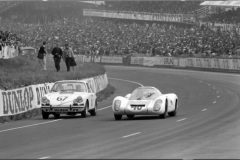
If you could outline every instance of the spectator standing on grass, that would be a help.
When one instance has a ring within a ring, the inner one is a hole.
[[[46,53],[47,55],[46,46],[46,42],[43,42],[43,44],[40,48],[38,53],[38,57],[37,55],[39,62],[39,63],[45,72],[47,70],[46,67]]]
[[[70,70],[70,68],[71,66],[74,71],[74,67],[75,65],[76,67],[76,62],[74,66],[73,62],[74,61],[75,63],[75,58],[72,48],[70,48],[68,44],[65,44],[65,47],[63,53],[63,58],[66,64],[67,70],[68,73]]]
[[[55,65],[55,67],[58,73],[60,70],[60,64],[63,53],[61,48],[60,48],[58,43],[57,42],[56,47],[53,48],[52,53]]]

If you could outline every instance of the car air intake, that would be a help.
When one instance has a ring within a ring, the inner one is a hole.
[[[129,106],[138,107],[144,107],[146,105],[136,105],[132,104]]]

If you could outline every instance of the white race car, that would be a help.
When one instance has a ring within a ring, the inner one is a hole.
[[[114,114],[115,120],[121,120],[122,116],[125,115],[129,118],[133,118],[136,115],[159,115],[161,119],[162,118],[166,118],[167,115],[172,116],[176,116],[177,112],[178,104],[178,98],[176,94],[172,93],[166,94],[162,94],[158,89],[154,87],[144,86],[145,87],[140,87],[135,89],[131,94],[127,94],[125,97],[119,96],[115,97],[112,104],[112,109]]]
[[[65,80],[63,81],[59,81],[55,82],[49,93],[42,97],[41,106],[43,119],[48,119],[49,115],[49,114],[53,114],[55,118],[59,118],[60,114],[75,115],[79,113],[81,113],[82,117],[86,117],[88,112],[91,114],[89,115],[96,116],[97,100],[96,94],[93,91],[89,84],[87,82],[80,80]]]

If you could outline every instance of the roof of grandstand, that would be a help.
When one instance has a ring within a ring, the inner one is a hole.
[[[89,3],[97,5],[105,4],[105,2],[103,1],[78,1],[80,2]]]
[[[220,6],[225,7],[240,7],[240,0],[230,0],[226,1],[205,1],[199,5],[210,6],[217,6],[222,7]]]

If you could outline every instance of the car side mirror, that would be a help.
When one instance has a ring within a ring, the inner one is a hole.
[[[124,97],[128,99],[129,99],[131,95],[132,94],[128,94]]]

